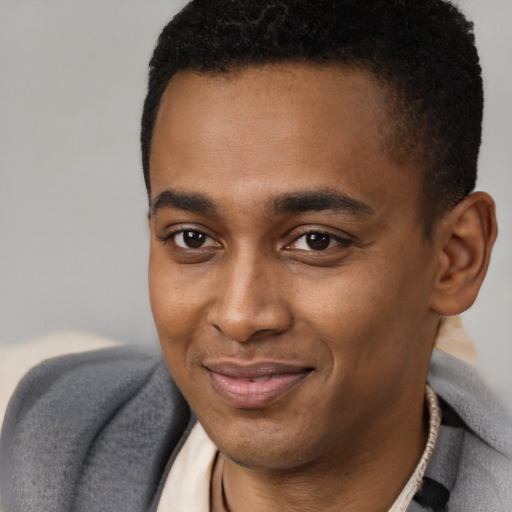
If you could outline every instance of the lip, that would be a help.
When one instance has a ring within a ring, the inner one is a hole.
[[[267,406],[289,393],[305,379],[311,372],[313,368],[292,364],[273,362],[263,362],[247,365],[230,362],[219,362],[205,365],[208,371],[212,387],[217,394],[229,405],[236,408],[255,409]]]

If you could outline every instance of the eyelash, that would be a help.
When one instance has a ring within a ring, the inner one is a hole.
[[[291,243],[287,244],[284,250],[291,250],[290,247],[296,244],[302,239],[312,235],[317,235],[328,238],[328,247],[316,249],[310,246],[310,249],[304,249],[296,248],[296,250],[313,253],[319,254],[333,248],[334,247],[330,247],[332,241],[343,248],[347,248],[353,244],[353,240],[347,237],[341,237],[332,233],[318,229],[311,229],[302,233],[301,233],[293,239]],[[212,240],[218,244],[213,237],[204,231],[193,227],[182,227],[171,232],[165,235],[161,235],[157,236],[158,240],[164,243],[174,242],[174,243],[178,248],[191,251],[205,249],[204,244],[196,248],[192,247],[182,247],[175,242],[176,237],[187,232],[196,234]],[[212,247],[210,245],[205,247]],[[309,245],[307,241],[305,243]]]
[[[295,238],[287,247],[297,243],[301,239],[311,235],[319,235],[323,237],[327,237],[329,240],[329,245],[334,240],[340,247],[347,248],[353,244],[353,240],[347,237],[341,237],[333,234],[327,231],[323,231],[318,229],[311,229],[304,233],[302,233]],[[311,250],[303,249],[297,249],[306,252],[319,253],[324,252],[333,247],[327,247],[323,249],[317,249],[311,248]]]
[[[203,236],[214,240],[214,237],[213,237],[204,231],[196,228],[188,227],[183,227],[173,231],[164,235],[157,235],[157,239],[161,242],[166,243],[173,241],[178,235],[190,232],[196,233]],[[193,249],[194,248],[188,248]]]

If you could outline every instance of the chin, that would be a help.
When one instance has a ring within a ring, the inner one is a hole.
[[[303,435],[300,430],[285,432],[275,424],[260,425],[240,425],[236,428],[226,429],[225,423],[223,432],[217,427],[213,427],[214,436],[210,434],[211,429],[204,427],[206,431],[215,444],[224,455],[240,466],[253,469],[280,470],[295,468],[301,466],[314,457],[316,444],[314,440]]]
[[[220,450],[224,455],[238,465],[242,467],[253,469],[272,470],[276,471],[293,469],[304,465],[308,458],[304,456],[304,451],[297,449],[278,449],[280,450],[271,449],[267,446],[248,445],[248,444],[225,450]]]

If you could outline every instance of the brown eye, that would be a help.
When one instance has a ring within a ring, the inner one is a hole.
[[[198,249],[203,247],[212,246],[216,245],[216,243],[211,237],[200,231],[196,230],[184,230],[174,234],[173,239],[174,242],[178,247],[186,249]]]
[[[292,249],[297,249],[301,251],[315,252],[324,251],[335,247],[346,248],[352,244],[351,240],[347,238],[342,238],[328,233],[312,231],[296,238],[289,248]]]
[[[311,233],[307,235],[305,241],[309,248],[313,250],[323,250],[327,249],[330,245],[331,241],[331,236],[321,233]]]

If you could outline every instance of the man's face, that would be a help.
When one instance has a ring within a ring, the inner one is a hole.
[[[392,163],[383,142],[389,128],[384,93],[365,72],[332,67],[282,65],[249,69],[221,77],[181,73],[172,79],[163,97],[154,132],[150,161],[152,197],[151,246],[149,273],[151,304],[164,356],[173,376],[210,437],[227,456],[247,467],[288,468],[312,462],[328,461],[380,442],[399,431],[397,425],[420,408],[437,317],[428,307],[435,266],[432,245],[424,238],[419,206],[420,170]]]

